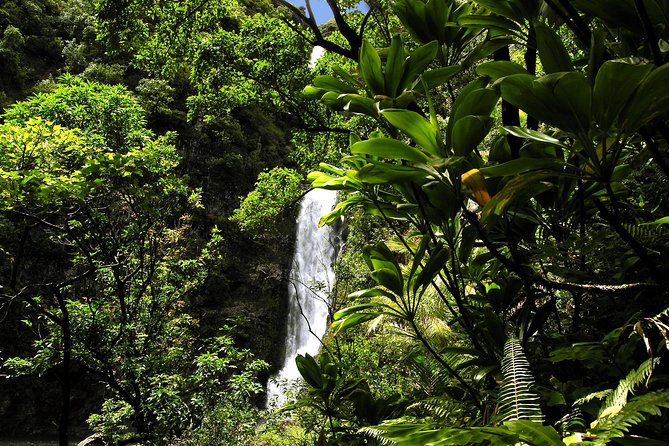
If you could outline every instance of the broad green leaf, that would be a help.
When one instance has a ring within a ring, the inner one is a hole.
[[[601,27],[596,27],[591,34],[590,53],[587,65],[587,76],[589,84],[594,87],[596,76],[600,68],[606,60],[607,55],[606,50],[607,31]]]
[[[421,151],[402,142],[394,139],[381,137],[355,143],[351,148],[351,153],[370,155],[382,158],[404,160],[418,162],[428,162],[430,158]]]
[[[439,43],[445,43],[445,30],[451,7],[450,0],[432,0],[426,2],[424,19],[430,34],[433,38],[437,39]]]
[[[567,404],[566,400],[563,394],[557,391],[551,391],[544,397],[542,397],[546,402],[547,405],[551,407],[558,406],[563,406]]]
[[[385,67],[385,89],[388,96],[395,97],[399,94],[398,88],[402,79],[404,71],[404,47],[401,39],[398,34],[392,37],[392,38]]]
[[[449,186],[440,181],[433,181],[422,186],[422,189],[426,195],[432,208],[437,209],[441,214],[444,220],[453,219],[460,208],[460,202],[452,186]]]
[[[562,98],[553,93],[552,89],[532,76],[523,74],[517,74],[504,77],[498,83],[502,98],[538,120],[566,131],[579,134],[582,130],[580,123],[574,116],[570,105]]]
[[[307,181],[312,182],[318,179],[323,176],[330,178],[332,178],[332,176],[323,172],[319,171],[311,171],[307,176]]]
[[[403,109],[407,108],[411,103],[415,102],[417,98],[422,95],[416,90],[405,90],[397,97],[393,101],[393,107]]]
[[[556,145],[567,148],[559,139],[550,136],[538,131],[524,128],[516,126],[505,126],[504,129],[509,133],[513,135],[524,139],[528,139],[539,142],[544,143]]]
[[[366,40],[364,40],[360,51],[360,60],[359,64],[360,68],[360,72],[363,78],[366,82],[371,91],[372,95],[385,94],[384,76],[380,57],[375,48]]]
[[[460,73],[464,68],[460,65],[455,65],[451,66],[445,67],[429,70],[423,73],[422,78],[426,85],[428,90],[442,85],[446,83],[451,80],[454,76]]]
[[[376,108],[371,100],[367,100],[367,98],[356,97],[351,99],[343,106],[342,110],[348,112],[355,114],[364,115],[374,117],[378,116],[378,112]]]
[[[408,88],[412,88],[418,77],[429,65],[436,57],[438,50],[438,45],[437,41],[433,41],[418,48],[411,53],[405,62],[404,73],[399,86],[399,92]]]
[[[398,182],[417,181],[424,177],[426,172],[411,166],[405,166],[394,164],[378,162],[371,162],[358,171],[357,179],[366,184],[392,184]]]
[[[479,169],[482,174],[486,177],[504,177],[541,169],[552,169],[558,172],[553,172],[553,175],[558,174],[565,165],[565,163],[559,160],[547,158],[537,158],[521,157],[501,164],[490,166]]]
[[[336,312],[333,317],[333,321],[338,321],[348,317],[353,314],[361,313],[368,310],[375,310],[379,308],[380,304],[373,302],[359,304],[350,306]]]
[[[345,93],[357,93],[358,91],[356,87],[349,85],[334,77],[329,75],[320,75],[315,78],[313,82],[314,87],[336,92]]]
[[[353,300],[357,299],[374,297],[385,296],[388,294],[385,291],[377,288],[372,288],[370,289],[360,290],[349,294],[348,296],[349,300]],[[335,316],[335,320],[337,319]],[[345,310],[340,310],[343,311]]]
[[[370,98],[356,94],[343,94],[338,97],[340,108],[338,109],[352,113],[361,114],[374,117],[378,116],[378,112],[375,101]]]
[[[386,109],[380,113],[395,127],[403,132],[408,136],[418,145],[428,152],[436,156],[444,156],[443,145],[438,129],[433,126],[431,122],[415,112],[407,110],[391,109]]]
[[[428,235],[423,235],[419,244],[416,250],[412,260],[411,269],[408,277],[410,281],[415,281],[415,275],[420,266],[422,268],[422,262],[424,258],[427,251],[428,246],[430,245],[431,239]]]
[[[518,176],[513,178],[498,192],[497,192],[485,206],[482,212],[481,218],[482,224],[488,224],[493,216],[498,216],[503,214],[508,208],[512,204],[522,199],[527,199],[544,191],[551,187],[541,182],[551,176],[555,176],[555,172],[537,171]]]
[[[652,222],[646,223],[642,223],[645,225],[657,225],[668,224],[669,222],[669,216],[668,216],[656,220]]]
[[[504,327],[504,325],[500,318],[488,304],[484,310],[484,316],[485,326],[493,345],[497,345],[500,351],[503,351],[505,342],[507,338]]]
[[[517,74],[530,74],[521,65],[514,62],[506,61],[492,61],[490,62],[482,63],[476,67],[476,73],[480,76],[486,76],[495,81],[506,76]]]
[[[347,188],[353,188],[358,189],[362,187],[362,183],[358,180],[349,176],[334,177],[320,172],[311,172],[308,177],[312,184],[312,187],[330,190],[341,190]]]
[[[370,276],[379,284],[387,288],[396,294],[400,296],[404,293],[402,288],[403,284],[402,280],[401,275],[398,274],[396,270],[389,268],[378,268],[370,272]]]
[[[327,106],[336,110],[342,110],[344,105],[341,94],[333,91],[329,91],[324,94],[320,97],[321,102]]]
[[[653,68],[652,64],[628,59],[608,61],[603,64],[596,75],[593,94],[593,114],[601,129],[605,132],[619,121],[621,112],[643,80]]]
[[[484,15],[475,14],[462,17],[457,20],[458,24],[462,26],[480,28],[491,29],[503,32],[503,33],[514,34],[522,32],[520,26],[512,20],[510,20],[503,16],[497,15]]]
[[[666,113],[669,109],[669,64],[665,64],[651,72],[642,82],[631,100],[622,112],[622,121],[621,128],[626,131],[632,132],[656,117]]]
[[[391,3],[391,7],[402,23],[417,42],[425,44],[435,39],[431,34],[425,19],[425,3],[419,0],[398,0]]]
[[[445,266],[450,259],[450,248],[443,246],[436,246],[426,264],[419,274],[414,284],[413,289],[414,294],[421,287],[428,286]]]
[[[478,88],[461,92],[453,107],[451,114],[451,119],[459,120],[462,117],[469,115],[476,115],[489,116],[499,100],[499,95],[493,88]]]
[[[482,41],[477,45],[474,48],[461,63],[462,67],[469,68],[481,61],[489,57],[498,50],[506,46],[518,43],[513,39],[500,37],[496,37],[493,39],[487,39]]]
[[[552,73],[573,70],[573,65],[570,57],[560,37],[547,25],[539,21],[535,21],[534,24],[536,35],[537,48],[542,65],[546,73]]]
[[[375,319],[380,316],[383,312],[367,312],[363,313],[350,313],[345,316],[341,316],[331,324],[331,328],[335,335],[342,331],[347,329]]]
[[[360,88],[364,87],[359,80],[353,76],[346,70],[340,66],[336,65],[332,67],[333,72],[339,76],[346,81],[350,85],[354,85]]]
[[[548,302],[540,306],[536,311],[533,316],[526,333],[527,336],[532,336],[544,327],[549,317],[557,311],[554,301],[550,300]]]
[[[304,89],[303,91],[303,95],[308,98],[311,99],[321,99],[321,98],[324,94],[328,92],[328,90],[322,88],[318,88],[314,86],[310,85],[307,85]]]
[[[459,261],[463,264],[467,264],[472,251],[476,240],[478,236],[475,226],[467,225],[462,229],[462,233],[459,247],[458,248],[458,257]]]
[[[319,168],[331,175],[342,175],[346,172],[344,170],[336,166],[326,163],[319,163]]]
[[[520,440],[525,442],[533,446],[565,446],[560,436],[552,426],[544,426],[539,423],[526,420],[505,421],[503,425],[513,433],[518,435]]]
[[[488,116],[475,116],[469,115],[458,119],[453,128],[452,147],[455,154],[461,156],[467,156],[481,143],[492,127],[492,119]]]
[[[304,355],[298,355],[295,360],[299,372],[307,384],[314,388],[319,389],[323,389],[323,381],[320,369],[318,365],[312,356],[308,354]]]
[[[364,207],[365,203],[369,201],[362,193],[354,192],[349,194],[345,199],[338,202],[333,211],[324,215],[319,222],[319,227],[320,227],[326,224],[331,224],[338,220],[352,209],[356,207]]]
[[[592,94],[592,89],[588,83],[584,74],[577,72],[559,74],[558,81],[554,84],[553,89],[555,96],[567,105],[568,109],[578,125],[572,130],[577,133],[588,136],[591,124]],[[546,79],[551,76],[545,76]]]
[[[375,281],[389,289],[399,296],[403,295],[403,277],[399,266],[392,252],[382,241],[373,246],[366,246],[363,250],[363,257]]]
[[[475,91],[483,89],[487,85],[488,81],[482,78],[478,78],[471,82],[462,89],[452,107],[446,131],[446,135],[447,149],[453,150],[453,145],[452,141],[453,135],[453,128],[457,119],[468,114],[483,114],[481,113],[462,113],[458,114],[458,110],[463,103],[465,103],[467,97]]]
[[[577,9],[602,20],[612,28],[625,28],[637,33],[643,33],[643,28],[634,7],[633,1],[629,0],[610,1],[608,0],[574,0],[573,3]],[[648,5],[652,2],[646,2]]]
[[[476,3],[482,6],[488,10],[502,17],[506,17],[506,18],[520,22],[525,18],[523,17],[518,17],[515,10],[510,6],[510,2],[495,0],[475,0]]]
[[[454,128],[458,120],[462,117],[468,115],[489,115],[499,98],[494,91],[485,88],[488,81],[482,78],[478,78],[468,84],[462,90],[452,107],[451,115],[446,130],[446,147],[447,151],[455,151],[454,138]],[[463,134],[459,134],[459,142],[466,140],[472,135]],[[463,125],[467,124],[477,126],[478,124],[473,122],[464,122]],[[471,145],[472,138],[467,145]],[[467,150],[459,150],[464,153]]]

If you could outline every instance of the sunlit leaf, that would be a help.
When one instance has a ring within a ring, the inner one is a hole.
[[[415,112],[407,110],[387,109],[380,113],[395,127],[403,132],[408,136],[418,145],[428,152],[436,156],[444,156],[441,138],[439,129],[434,127],[431,122]]]
[[[404,160],[418,162],[425,162],[429,161],[429,157],[419,150],[393,138],[376,138],[356,143],[351,147],[351,153],[370,155],[382,158]]]

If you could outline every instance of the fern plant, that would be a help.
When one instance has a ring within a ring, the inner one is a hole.
[[[628,432],[629,428],[646,420],[647,415],[653,415],[660,416],[662,408],[669,408],[669,390],[664,390],[646,393],[634,398],[628,402],[618,411],[613,414],[598,419],[597,428],[590,431],[590,435],[593,439],[593,445],[607,445],[612,439],[625,437]],[[639,437],[634,437],[637,441],[646,440]]]
[[[526,420],[541,423],[543,422],[543,415],[539,402],[539,396],[531,389],[534,385],[534,380],[530,371],[530,365],[524,353],[519,339],[511,336],[505,343],[502,365],[502,372],[504,379],[499,398],[499,409],[501,421]]]
[[[650,358],[642,363],[637,369],[631,371],[626,377],[621,380],[616,388],[592,393],[576,401],[577,411],[579,406],[595,399],[605,399],[600,408],[597,419],[591,423],[590,429],[585,432],[578,432],[564,439],[568,444],[586,442],[595,445],[604,445],[615,439],[623,438],[628,434],[629,428],[645,421],[648,415],[661,415],[661,408],[669,408],[669,390],[664,390],[649,392],[635,397],[628,400],[630,394],[649,381],[654,368],[659,362],[659,358]],[[647,439],[636,436],[633,440],[638,441]]]
[[[635,388],[639,387],[642,383],[647,383],[654,368],[659,363],[659,358],[651,358],[642,363],[639,368],[630,372],[625,378],[621,380],[616,388],[612,392],[608,394],[598,414],[598,420],[610,414],[615,413],[620,410],[626,405],[629,393],[633,392]]]

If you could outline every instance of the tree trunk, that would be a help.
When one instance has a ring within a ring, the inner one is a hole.
[[[59,446],[69,446],[68,438],[70,411],[71,387],[71,363],[72,341],[69,320],[69,313],[64,299],[59,289],[55,293],[58,304],[62,314],[62,323],[61,327],[63,339],[62,364],[61,374],[60,378],[61,382],[61,410],[58,430]]]
[[[520,121],[519,112],[518,108],[504,100],[502,100],[502,124],[505,126],[520,126]],[[507,135],[507,140],[510,147],[511,153],[513,159],[519,158],[519,152],[522,145],[522,140],[514,135]],[[509,47],[506,46],[496,51],[493,55],[494,61],[510,61],[510,56]]]

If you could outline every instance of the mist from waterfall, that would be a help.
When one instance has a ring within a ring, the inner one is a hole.
[[[336,202],[336,192],[322,189],[314,189],[304,196],[300,204],[296,228],[296,240],[292,266],[289,278],[288,316],[287,320],[284,362],[279,372],[270,378],[267,389],[268,397],[268,405],[277,407],[286,403],[286,390],[295,386],[300,377],[295,361],[296,355],[308,353],[313,356],[317,354],[321,346],[320,341],[327,329],[328,307],[328,297],[334,278],[333,264],[336,253],[335,233],[329,225],[318,229],[318,222],[322,216],[332,210]]]

